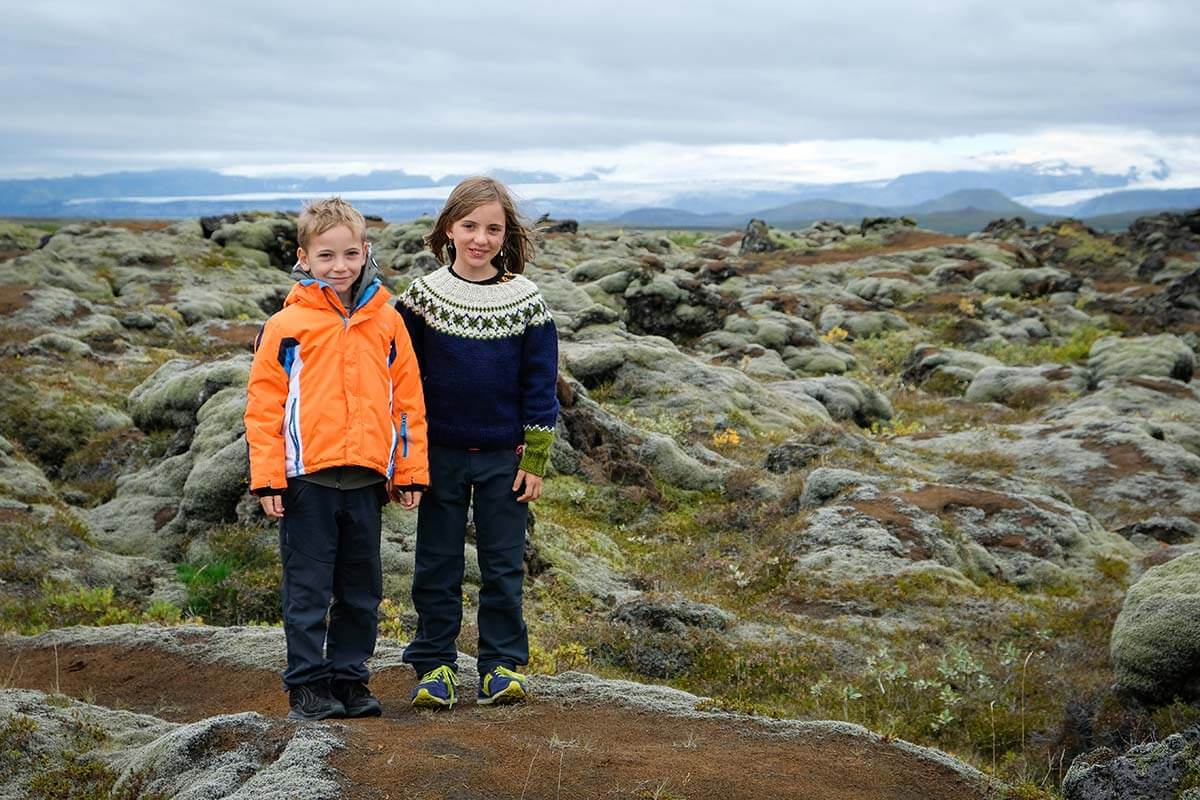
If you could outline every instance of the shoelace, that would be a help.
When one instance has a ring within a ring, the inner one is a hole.
[[[492,680],[494,676],[498,676],[508,678],[510,682],[514,682],[521,683],[523,688],[527,677],[504,666],[497,666],[484,678],[485,687],[485,691],[490,692],[492,689]]]
[[[460,682],[456,674],[450,667],[443,665],[425,674],[422,679],[421,683],[440,678],[444,682],[454,687],[459,686]]]

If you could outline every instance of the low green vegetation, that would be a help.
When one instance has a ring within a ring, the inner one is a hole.
[[[666,233],[666,238],[677,246],[685,248],[690,248],[694,247],[702,241],[711,237],[711,234],[701,231],[695,231],[677,230]]]
[[[249,526],[229,525],[212,529],[207,538],[209,553],[205,558],[177,565],[177,575],[188,591],[187,613],[212,625],[238,625],[256,622],[277,622],[281,615],[280,592],[281,569],[276,546],[263,541],[273,533]]]
[[[1093,325],[1085,325],[1075,329],[1064,341],[1056,343],[1052,340],[1033,343],[1006,342],[1002,344],[982,346],[978,350],[992,356],[1009,365],[1035,365],[1045,363],[1078,364],[1085,363],[1093,343],[1104,336],[1115,335],[1115,331]]]

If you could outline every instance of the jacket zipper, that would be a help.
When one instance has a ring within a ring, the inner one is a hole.
[[[401,425],[402,457],[407,458],[408,456],[407,424],[407,412],[402,412]]]

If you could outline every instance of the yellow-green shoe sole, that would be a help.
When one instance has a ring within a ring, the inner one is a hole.
[[[422,708],[451,708],[455,703],[455,698],[444,700],[431,694],[428,690],[421,687],[414,696],[411,702],[412,706]]]
[[[527,697],[527,693],[518,682],[514,680],[502,690],[491,696],[478,698],[477,704],[481,705],[502,704],[510,704],[524,701]]]

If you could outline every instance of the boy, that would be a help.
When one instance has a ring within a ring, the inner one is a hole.
[[[382,589],[380,553],[381,507],[392,497],[409,511],[417,506],[429,481],[424,403],[420,374],[407,332],[368,254],[365,219],[344,200],[334,198],[310,204],[298,218],[297,280],[281,310],[269,318],[258,335],[249,381],[245,424],[250,456],[250,487],[269,517],[280,519],[283,617],[287,648],[287,668],[282,678],[289,695],[289,719],[302,720],[380,715],[381,705],[368,689],[365,662],[374,651]]]

